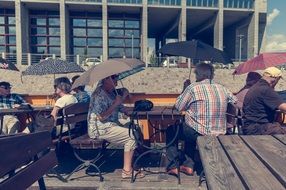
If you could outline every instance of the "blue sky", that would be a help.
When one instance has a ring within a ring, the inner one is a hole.
[[[276,34],[280,33],[286,35],[286,0],[268,0],[268,16],[272,13],[273,15],[273,10],[275,10],[275,9],[279,11],[277,16],[275,17],[270,26],[268,26],[268,30],[269,34],[272,33]]]
[[[267,30],[266,51],[286,51],[286,0],[268,0],[268,15],[267,20],[268,24],[267,25]]]

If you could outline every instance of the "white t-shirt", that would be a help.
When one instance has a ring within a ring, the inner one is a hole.
[[[62,108],[66,106],[71,104],[76,103],[78,102],[76,98],[74,98],[76,97],[70,94],[67,94],[63,96],[56,101],[55,104],[56,107]]]

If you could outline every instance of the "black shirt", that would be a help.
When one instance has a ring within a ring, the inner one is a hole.
[[[257,123],[259,124],[270,123],[274,122],[275,116],[275,111],[283,102],[282,98],[280,97],[278,93],[274,91],[274,89],[270,86],[268,82],[263,79],[260,79],[257,83],[250,88],[245,97],[243,105],[243,110],[246,120],[244,125],[248,125]]]

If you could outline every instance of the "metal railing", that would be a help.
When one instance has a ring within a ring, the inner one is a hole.
[[[142,4],[142,0],[108,0],[108,3],[123,4],[140,4],[138,5]]]
[[[248,9],[253,9],[254,4],[254,0],[224,0],[224,8],[233,8]]]
[[[66,2],[91,2],[100,3],[103,1],[101,0],[66,0]]]
[[[2,54],[2,57],[8,61],[10,63],[17,64],[17,57],[16,53],[4,53],[6,54]]]
[[[95,59],[100,62],[102,62],[102,56],[98,56],[86,55],[68,55],[67,54],[66,59],[69,62],[73,62],[79,65],[89,66],[87,65],[86,65],[88,61],[92,62],[94,61],[90,59]]]
[[[187,6],[196,7],[218,7],[218,0],[187,0]]]
[[[151,5],[155,5],[170,6],[181,6],[181,0],[148,0],[148,4]]]

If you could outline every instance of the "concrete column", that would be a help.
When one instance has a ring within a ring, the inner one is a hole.
[[[16,30],[16,40],[17,64],[19,65],[23,64],[22,61],[23,60],[24,60],[21,56],[29,51],[29,22],[28,11],[24,3],[21,2],[21,0],[15,0],[15,10]]]
[[[187,27],[187,20],[186,16],[187,14],[186,5],[187,7],[186,2],[186,0],[181,0],[182,5],[181,10],[179,25],[179,31],[178,29],[179,33],[179,41],[186,41],[186,36],[187,30],[186,25]]]
[[[107,60],[108,58],[108,13],[107,0],[102,0],[102,22],[103,38],[103,61]]]
[[[224,9],[224,0],[219,0],[218,7],[219,5],[219,9],[217,13],[215,22],[214,27],[214,47],[219,49],[222,50],[223,50],[223,33],[224,25],[223,27]]]
[[[60,0],[60,35],[61,53],[61,58],[63,59],[67,59],[67,55],[71,54],[70,53],[69,45],[70,37],[70,30],[69,13],[67,5],[65,4],[65,0]]]
[[[253,57],[258,54],[258,38],[259,34],[258,30],[259,26],[258,27],[259,21],[259,1],[254,1],[254,12],[251,16],[251,18],[250,22],[248,26],[247,37],[248,35],[248,51],[247,49],[248,54],[247,57],[248,59]]]
[[[147,53],[148,45],[148,11],[147,0],[143,0],[143,5],[141,15],[141,60],[143,60],[146,64],[147,67],[147,61],[148,55],[147,57],[148,51]]]

